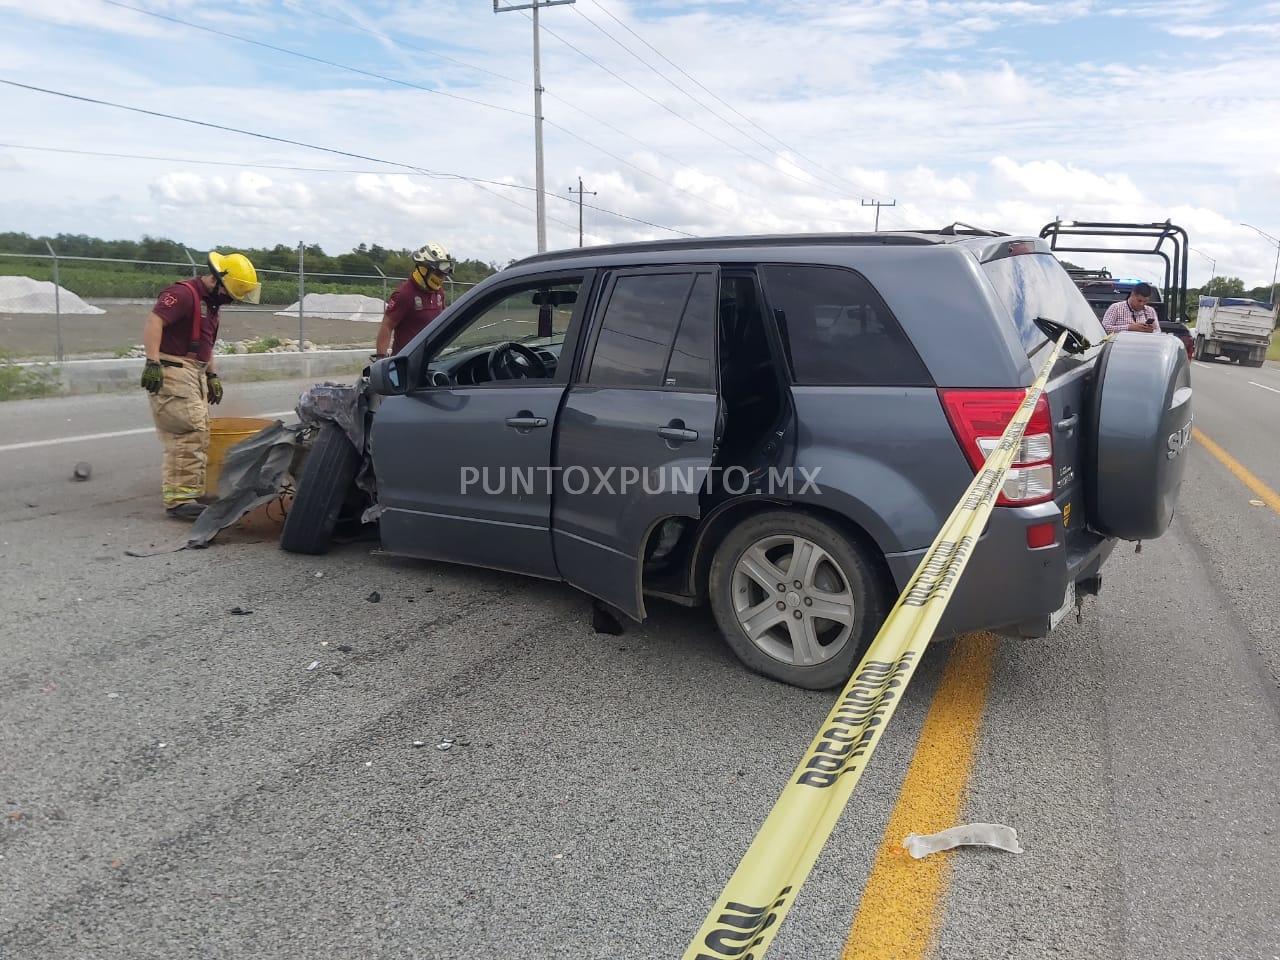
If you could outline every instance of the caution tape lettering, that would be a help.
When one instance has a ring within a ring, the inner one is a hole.
[[[787,886],[781,890],[771,904],[759,907],[735,902],[726,903],[714,927],[704,935],[702,946],[714,952],[709,953],[700,952],[695,955],[694,960],[725,960],[730,957],[739,960],[753,960],[754,954],[748,952],[763,943],[762,934],[777,922],[780,910],[785,906],[793,887]]]

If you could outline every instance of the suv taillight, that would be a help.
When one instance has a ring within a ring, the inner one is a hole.
[[[980,470],[989,452],[994,448],[1025,396],[1025,389],[939,389],[939,395],[950,424],[975,473]],[[1054,496],[1052,423],[1047,398],[1042,394],[1036,405],[997,503],[1001,506],[1024,506],[1048,501]]]

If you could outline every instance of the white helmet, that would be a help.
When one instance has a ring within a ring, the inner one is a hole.
[[[452,275],[454,265],[449,253],[444,245],[433,242],[425,245],[413,253],[412,258],[416,266],[432,269],[446,276]]]

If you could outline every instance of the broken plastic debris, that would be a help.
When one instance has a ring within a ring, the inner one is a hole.
[[[119,694],[115,692],[111,692],[106,694],[108,699],[117,699],[119,696]]]
[[[313,576],[318,579],[324,577],[323,571],[316,571]]]
[[[374,589],[366,598],[367,602],[376,603],[380,602],[381,598],[380,592]]]
[[[414,740],[411,745],[415,748],[420,748],[425,746],[425,742],[421,740]]]
[[[453,745],[453,741],[449,739],[445,739],[437,744],[437,749],[444,751],[451,749]]]
[[[918,859],[963,845],[987,846],[1018,854],[1023,852],[1018,842],[1016,830],[1010,826],[988,823],[972,823],[957,826],[928,835],[908,834],[901,844],[913,858]]]
[[[1256,499],[1251,499],[1249,504],[1256,506],[1261,506],[1265,505],[1264,501]]]
[[[229,614],[240,616],[249,615],[253,613],[252,609],[244,608],[240,606],[235,606],[229,610]]]
[[[311,663],[306,669],[309,671],[313,671],[320,666],[320,661],[316,660]]]

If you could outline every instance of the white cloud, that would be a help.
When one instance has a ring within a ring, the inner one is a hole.
[[[1079,167],[1054,160],[1030,161],[1020,164],[1006,156],[998,156],[991,161],[992,168],[1004,182],[1035,198],[1069,204],[1135,204],[1144,200],[1141,193],[1126,174],[1097,174]]]

